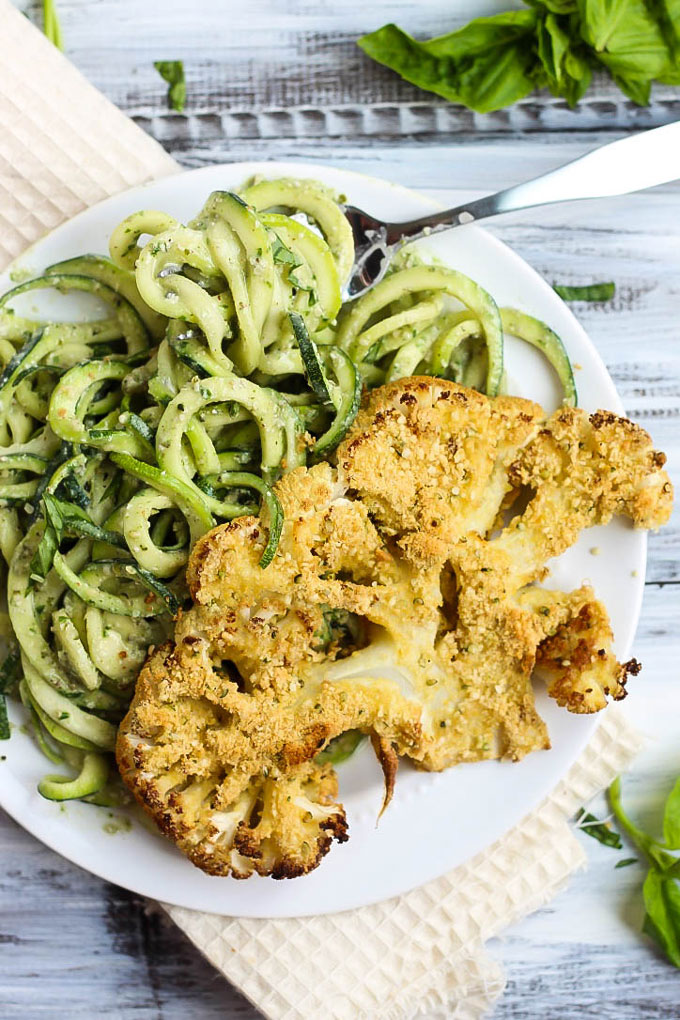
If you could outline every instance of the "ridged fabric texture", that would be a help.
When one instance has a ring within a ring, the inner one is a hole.
[[[127,188],[178,171],[177,163],[156,143],[90,85],[75,67],[7,0],[0,0],[0,36],[4,44],[0,73],[0,269],[46,233],[85,208]]]
[[[505,976],[483,946],[487,940],[551,899],[574,871],[585,865],[585,855],[566,822],[569,816],[629,765],[640,743],[617,709],[607,711],[590,745],[550,797],[505,837],[466,864],[401,898],[337,915],[285,920],[247,920],[226,918],[165,905],[165,909],[203,954],[271,1020],[358,1020],[410,1020],[417,1017],[446,1020],[479,1020],[502,993]],[[172,158],[88,83],[72,65],[6,0],[0,0],[0,28],[3,40],[3,65],[0,69],[0,269],[46,233],[90,205],[127,188],[179,170]]]
[[[337,915],[281,920],[230,919],[166,905],[169,914],[214,965],[271,1020],[306,1020],[310,1018],[408,1020],[419,1017],[435,1020],[477,1020],[486,1015],[505,987],[502,971],[483,946],[488,939],[552,899],[573,872],[586,865],[585,853],[568,825],[568,818],[630,764],[641,742],[617,708],[607,710],[592,741],[554,792],[516,827],[488,849],[441,878],[394,900]]]

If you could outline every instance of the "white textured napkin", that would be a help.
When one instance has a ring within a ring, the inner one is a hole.
[[[403,1020],[418,1017],[476,1020],[482,1018],[504,988],[503,972],[483,948],[484,942],[551,899],[574,871],[586,865],[585,855],[566,819],[626,768],[639,748],[640,741],[615,707],[607,710],[593,739],[555,791],[515,829],[464,865],[406,895],[379,904],[330,916],[267,921],[224,918],[166,905],[169,914],[214,965],[271,1020],[306,1020],[310,1018]]]
[[[617,710],[609,709],[591,743],[565,779],[537,810],[489,849],[447,875],[401,897],[383,903],[332,916],[272,921],[232,919],[169,906],[165,909],[209,960],[271,1020],[355,1020],[360,1017],[400,1020],[422,1016],[452,1020],[479,1020],[503,991],[504,975],[484,949],[484,942],[552,898],[573,871],[585,865],[585,856],[566,819],[629,764],[640,743]],[[130,186],[177,171],[177,163],[89,84],[69,62],[5,0],[0,0],[0,34],[4,44],[0,73],[0,270],[41,236],[82,209]]]

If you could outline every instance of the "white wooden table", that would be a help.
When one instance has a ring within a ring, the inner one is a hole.
[[[454,204],[465,194],[494,190],[549,169],[619,134],[680,118],[680,90],[659,89],[650,109],[635,108],[604,82],[575,113],[547,95],[530,98],[509,111],[483,117],[429,98],[366,60],[353,44],[358,35],[392,19],[414,33],[434,34],[505,6],[500,0],[380,0],[371,4],[342,0],[328,6],[301,0],[146,0],[58,0],[69,55],[86,76],[187,166],[252,158],[291,158],[330,163],[399,181]],[[256,1012],[216,974],[176,929],[140,898],[89,876],[40,845],[6,817],[0,817],[0,1018],[103,1017],[143,1020],[255,1018]],[[583,203],[508,216],[489,226],[551,281],[574,283],[614,279],[618,293],[611,304],[575,308],[609,367],[629,414],[650,429],[657,445],[667,452],[677,486],[680,461],[680,185],[622,199]],[[572,879],[568,890],[491,946],[508,971],[509,985],[494,1020],[679,1020],[680,977],[641,936],[640,866],[613,870],[618,855],[583,836],[590,868]],[[634,650],[645,666],[626,704],[634,721],[651,738],[626,784],[626,800],[645,824],[657,821],[664,794],[680,770],[680,537],[677,513],[673,523],[650,541],[646,596]],[[165,87],[152,68],[153,59],[184,59],[189,87],[186,117],[166,112]],[[18,6],[37,18],[39,4],[19,0]]]

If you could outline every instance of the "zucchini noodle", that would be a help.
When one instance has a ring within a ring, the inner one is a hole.
[[[145,210],[132,214],[112,231],[109,257],[86,254],[59,263],[0,297],[0,552],[5,569],[10,649],[0,668],[0,701],[8,692],[21,698],[44,756],[69,774],[48,774],[37,787],[44,798],[112,805],[124,797],[111,757],[119,721],[125,713],[149,647],[164,642],[187,595],[184,572],[193,543],[218,522],[261,511],[265,533],[260,564],[264,570],[275,556],[284,516],[272,485],[282,473],[332,455],[357,415],[362,389],[415,373],[442,376],[496,395],[503,379],[503,330],[541,349],[557,372],[569,403],[577,401],[571,366],[559,338],[544,324],[510,308],[499,311],[489,293],[459,271],[400,255],[384,280],[359,299],[343,305],[342,294],[354,260],[353,234],[335,195],[313,180],[251,180],[239,193],[213,192],[195,219],[185,225],[163,211]],[[99,316],[83,322],[43,322],[21,316],[14,303],[24,295],[45,289],[90,293],[103,306]]]

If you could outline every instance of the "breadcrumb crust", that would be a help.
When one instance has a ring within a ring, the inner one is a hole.
[[[277,554],[264,571],[257,565],[267,536],[267,518],[241,517],[211,531],[196,543],[186,575],[195,605],[176,620],[175,640],[152,654],[139,677],[132,705],[118,732],[117,757],[124,780],[160,827],[199,868],[216,875],[294,877],[314,869],[335,841],[347,840],[347,824],[333,768],[314,759],[331,738],[353,728],[370,734],[386,775],[386,805],[391,795],[399,756],[406,756],[421,769],[440,770],[461,762],[502,757],[513,760],[550,745],[547,730],[535,707],[532,677],[537,669],[547,678],[549,695],[572,712],[594,712],[625,695],[625,681],[640,665],[616,661],[607,611],[587,585],[568,593],[540,589],[547,561],[573,544],[582,530],[623,513],[639,528],[658,528],[670,515],[673,489],[645,430],[612,414],[563,407],[549,418],[535,403],[511,397],[489,398],[443,380],[420,377],[398,381],[370,393],[337,456],[337,463],[293,470],[276,484],[286,520]],[[341,611],[362,624],[364,639],[346,648],[339,639],[324,643],[329,615]]]

